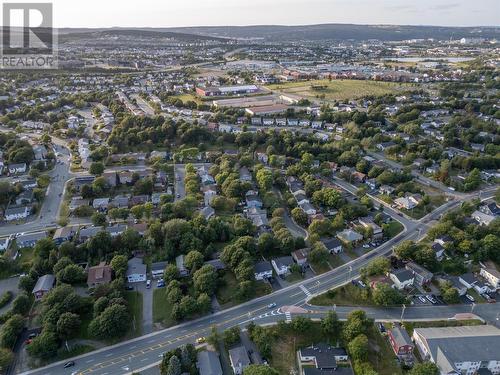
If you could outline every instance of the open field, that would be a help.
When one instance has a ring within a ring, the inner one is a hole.
[[[129,311],[131,312],[133,321],[131,332],[129,333],[129,337],[139,337],[142,333],[142,314],[143,308],[142,304],[143,304],[142,294],[136,291],[126,291],[125,294],[125,299],[127,300],[129,307]]]
[[[416,87],[411,84],[386,82],[363,80],[312,80],[314,81],[283,83],[265,86],[270,89],[278,91],[282,93],[298,95],[308,99],[323,99],[328,101],[339,100],[354,99],[370,95],[377,96],[404,91]]]
[[[153,290],[153,323],[161,323],[164,328],[167,328],[174,325],[175,323],[171,316],[172,308],[173,304],[169,303],[166,297],[166,288],[158,288]]]

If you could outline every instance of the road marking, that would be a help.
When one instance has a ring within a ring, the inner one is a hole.
[[[91,360],[88,360],[84,363],[90,363],[94,361],[94,359],[89,359]]]
[[[135,345],[133,346],[131,346],[130,349],[134,349],[138,346]]]
[[[106,354],[105,357],[109,357],[113,355],[112,353],[108,353],[110,354]]]
[[[146,343],[150,344],[156,341],[155,339],[151,339],[153,340],[150,340]]]
[[[290,312],[285,312],[286,320],[287,323],[290,323],[292,321],[291,314]]]
[[[304,285],[300,285],[300,289],[305,293],[307,297],[310,297],[312,295],[309,291]]]
[[[139,361],[143,362],[149,360],[149,358],[144,358]]]

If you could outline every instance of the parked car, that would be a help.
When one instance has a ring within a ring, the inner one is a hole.
[[[418,298],[422,303],[426,303],[427,301],[424,297],[420,296]]]
[[[475,301],[474,297],[470,296],[472,295],[466,294],[466,298],[472,302],[476,302]]]
[[[358,280],[359,287],[360,285],[362,288],[366,288],[366,284],[361,280]]]
[[[151,280],[148,279],[146,283],[146,287],[147,289],[151,288]]]
[[[432,296],[428,295],[426,297],[428,301],[432,303],[432,304],[436,304],[437,302]]]
[[[75,362],[73,361],[68,361],[70,362],[66,362],[63,367],[66,368],[67,368],[71,367],[75,365]]]
[[[384,325],[382,324],[384,323],[378,323],[378,327],[380,332],[383,333],[387,332],[386,331],[386,329]]]
[[[161,279],[157,281],[157,287],[165,287],[165,281],[162,279]]]
[[[205,337],[200,337],[196,339],[196,343],[199,344],[201,344],[205,342],[206,341]]]

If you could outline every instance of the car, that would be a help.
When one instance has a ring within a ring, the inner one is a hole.
[[[201,344],[205,342],[206,340],[206,338],[204,337],[200,337],[196,339],[196,343],[199,344]]]
[[[420,296],[418,296],[418,300],[419,298],[420,302],[425,303],[427,303],[427,301],[424,297]]]
[[[378,327],[380,332],[382,333],[386,332],[386,329],[384,325],[382,324],[384,323],[378,323]]]
[[[474,302],[475,302],[475,301],[474,297],[470,296],[472,295],[466,294],[465,296],[469,301]]]
[[[68,361],[70,362],[66,362],[63,366],[64,368],[68,368],[74,366],[75,364],[75,362],[73,361]]]
[[[366,288],[366,284],[361,280],[358,281],[359,286],[363,287],[361,288]]]
[[[276,307],[276,303],[272,303],[267,306],[268,308],[272,308]]]
[[[362,247],[365,248],[370,248],[370,245],[368,244],[363,244]]]
[[[165,285],[165,281],[163,279],[159,279],[157,282],[157,287],[164,287]]]
[[[27,337],[30,339],[36,338],[35,337],[39,334],[36,333],[32,333]]]
[[[134,289],[132,286],[128,285],[124,288],[129,291]]]
[[[180,198],[180,194],[178,192],[176,195],[177,198]]]
[[[26,339],[24,343],[27,345],[31,344],[32,343],[32,339]]]
[[[146,282],[146,287],[147,289],[151,288],[151,280],[148,279]]]

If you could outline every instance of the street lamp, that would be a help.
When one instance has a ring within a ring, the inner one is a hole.
[[[353,266],[349,266],[348,280],[346,281],[349,281],[351,279],[352,267]]]
[[[400,319],[401,323],[403,322],[404,313],[406,308],[406,306],[404,303],[402,306],[402,311]]]
[[[475,303],[473,302],[472,302],[471,307],[471,312],[472,314],[475,307]]]

